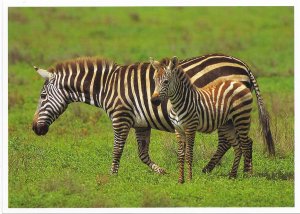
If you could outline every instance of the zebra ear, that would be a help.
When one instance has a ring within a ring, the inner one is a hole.
[[[173,68],[177,67],[178,65],[178,59],[175,55],[171,60]]]
[[[151,56],[149,60],[150,60],[150,62],[151,66],[152,65],[155,70],[159,70],[160,68],[160,62],[153,60],[153,59]]]
[[[41,69],[35,66],[33,66],[36,71],[46,80],[48,80],[53,77],[53,74],[47,71],[48,70]]]

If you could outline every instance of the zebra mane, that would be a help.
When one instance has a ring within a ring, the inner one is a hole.
[[[168,66],[171,60],[170,58],[164,58],[159,61],[160,65],[164,66]]]
[[[96,57],[77,57],[79,58],[70,59],[58,62],[57,62],[46,70],[50,71],[48,72],[54,73],[58,72],[63,67],[65,68],[69,66],[76,66],[77,63],[81,68],[86,63],[88,67],[93,66],[94,66],[94,64],[100,65],[98,64],[104,64],[113,66],[117,66],[118,65],[114,62],[110,60],[104,58]]]

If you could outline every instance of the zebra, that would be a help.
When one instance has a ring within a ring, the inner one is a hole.
[[[184,183],[184,164],[185,154],[188,167],[188,179],[192,180],[192,171],[193,149],[196,130],[203,133],[210,133],[218,129],[220,135],[226,138],[234,149],[235,154],[234,161],[229,177],[234,179],[237,175],[237,171],[242,154],[246,160],[252,157],[249,151],[249,145],[252,145],[252,140],[248,135],[250,127],[250,119],[253,99],[250,89],[240,82],[227,80],[216,82],[212,85],[201,88],[194,87],[189,78],[178,63],[178,58],[174,57],[171,59],[165,59],[160,62],[150,59],[151,64],[156,70],[154,75],[155,83],[155,89],[151,99],[152,103],[157,105],[157,100],[164,100],[169,99],[172,105],[170,113],[170,119],[176,131],[176,136],[178,141],[179,183]],[[264,136],[267,143],[270,144],[270,148],[274,149],[274,145],[269,127],[264,127],[265,123],[261,121],[263,129],[268,129],[269,135]],[[257,97],[262,103],[262,98],[257,90]],[[265,121],[269,118],[261,118]],[[255,80],[252,84],[257,85]]]
[[[119,65],[112,61],[95,57],[83,57],[59,62],[47,69],[35,67],[35,69],[45,80],[39,99],[37,109],[34,115],[32,126],[33,131],[38,135],[45,135],[48,131],[49,127],[67,108],[70,103],[77,102],[83,102],[103,109],[111,119],[114,135],[113,159],[111,169],[111,173],[117,173],[119,166],[122,153],[130,128],[134,128],[138,147],[138,155],[142,162],[155,172],[160,173],[165,173],[165,170],[152,161],[149,155],[149,148],[151,129],[155,129],[170,132],[174,132],[174,128],[168,116],[171,106],[169,102],[162,102],[160,106],[156,107],[151,104],[150,98],[154,90],[155,84],[152,77],[155,71],[149,62],[140,62],[127,65]],[[241,61],[235,58],[221,54],[211,54],[183,60],[179,63],[195,85],[201,87],[222,79],[228,79],[241,82],[251,89],[251,74],[245,64]],[[211,171],[230,147],[230,144],[219,136],[220,140],[217,151],[205,169],[205,171]],[[250,161],[247,165],[252,165]]]

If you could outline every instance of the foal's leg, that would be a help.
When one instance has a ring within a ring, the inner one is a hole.
[[[192,129],[186,129],[185,133],[186,139],[186,157],[188,168],[188,179],[191,180],[192,178],[192,170],[193,154],[193,150],[195,135],[196,129],[194,128],[190,128]]]
[[[224,155],[231,147],[231,145],[227,139],[226,136],[227,127],[229,123],[228,123],[226,127],[226,124],[218,129],[218,145],[217,149],[215,153],[209,162],[202,170],[203,173],[210,173],[219,162]]]
[[[239,144],[239,141],[237,140],[234,141],[237,143],[233,143],[232,147],[233,145],[235,155],[233,165],[231,171],[229,175],[229,178],[236,178],[237,176],[237,172],[239,165],[242,155],[242,150]]]
[[[250,112],[246,113],[245,112],[242,116],[240,115],[234,118],[233,121],[236,139],[235,143],[232,146],[234,147],[235,153],[235,158],[234,162],[230,176],[231,178],[235,178],[237,174],[237,170],[239,165],[242,154],[244,155],[245,159],[245,164],[249,164],[250,162],[250,169],[252,169],[252,142],[250,138],[249,139],[248,134],[250,127]],[[248,149],[246,148],[250,148],[250,150]]]
[[[178,143],[178,156],[179,170],[179,174],[178,183],[184,183],[184,167],[185,153],[186,145],[184,133],[180,133],[176,131],[176,135]]]
[[[238,140],[235,128],[232,122],[229,122],[219,128],[219,132],[220,130],[225,139],[227,139],[231,146],[233,147],[234,151],[234,160],[231,171],[229,175],[230,178],[234,178],[237,176],[237,172],[240,161],[242,154],[242,149],[241,149],[239,140]]]
[[[242,144],[242,149],[244,156],[244,173],[251,174],[253,173],[252,160],[252,146],[253,142],[251,138],[249,137],[247,138],[249,139]]]

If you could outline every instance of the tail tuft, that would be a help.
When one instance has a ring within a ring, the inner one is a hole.
[[[257,99],[258,108],[259,112],[259,116],[260,126],[261,132],[263,136],[264,142],[266,145],[270,156],[275,156],[275,147],[272,135],[270,128],[270,120],[269,115],[265,107],[262,97],[261,97],[259,88],[255,78],[251,71],[249,69],[249,76],[253,86]]]
[[[265,145],[266,145],[270,156],[275,156],[275,148],[273,139],[272,134],[270,128],[270,118],[268,113],[263,104],[262,100],[260,100],[259,109],[259,116],[260,126],[261,132],[264,137],[263,137]]]

